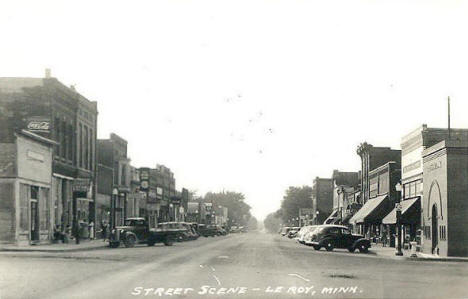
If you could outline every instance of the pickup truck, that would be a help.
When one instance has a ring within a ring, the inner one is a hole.
[[[153,246],[157,243],[163,243],[167,246],[171,246],[176,238],[184,230],[168,228],[161,226],[157,228],[150,228],[146,219],[141,217],[136,217],[132,218],[127,218],[124,223],[124,226],[118,226],[110,232],[109,245],[112,248],[118,248],[122,243],[127,247],[133,247],[137,244],[146,244],[149,246]]]

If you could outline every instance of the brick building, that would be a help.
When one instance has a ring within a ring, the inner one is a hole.
[[[334,170],[332,175],[333,185],[333,211],[325,221],[324,224],[342,224],[346,216],[347,200],[347,194],[354,192],[358,188],[359,184],[359,172],[345,172]]]
[[[72,87],[65,86],[55,78],[50,76],[50,71],[46,71],[46,78],[0,78],[0,112],[1,138],[12,136],[10,132],[25,129],[55,141],[52,168],[52,184],[51,197],[54,204],[54,225],[59,225],[63,231],[69,226],[78,227],[79,222],[85,224],[95,220],[96,163],[97,103],[90,101],[80,94]]]
[[[361,200],[362,200],[361,204],[365,204],[370,197],[370,189],[369,172],[374,169],[383,165],[388,162],[393,161],[400,165],[401,163],[401,150],[394,150],[388,147],[375,147],[372,145],[365,142],[359,145],[356,152],[360,156],[361,160]]]
[[[312,199],[315,218],[313,222],[316,224],[322,224],[333,211],[333,179],[329,178],[322,178],[316,177],[313,182],[311,199]]]
[[[112,170],[112,182],[111,186],[103,184],[109,184],[107,177],[105,182],[101,182],[98,184],[102,185],[101,190],[105,189],[108,193],[110,186],[111,194],[116,193],[111,200],[111,212],[115,212],[111,217],[111,223],[117,225],[123,225],[124,220],[127,216],[127,203],[130,191],[130,184],[131,180],[130,173],[131,168],[130,164],[130,160],[127,156],[127,141],[121,137],[111,132],[109,139],[98,139],[97,141],[98,163]],[[100,167],[99,170],[104,170],[104,167]]]

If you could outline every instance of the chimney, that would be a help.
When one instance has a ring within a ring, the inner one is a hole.
[[[46,68],[45,71],[45,78],[51,78],[51,69],[50,68]]]

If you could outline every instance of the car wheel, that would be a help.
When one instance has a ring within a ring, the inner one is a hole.
[[[359,251],[362,253],[366,253],[368,252],[368,248],[367,245],[363,244],[362,244],[360,245],[359,246]]]
[[[169,238],[166,238],[164,241],[164,245],[167,246],[171,246],[173,245],[173,241]]]
[[[354,253],[355,249],[354,247],[349,247],[348,250],[349,252]]]
[[[318,251],[319,250],[321,249],[321,246],[318,245],[314,245],[313,248]]]
[[[328,241],[325,243],[325,247],[327,251],[333,251],[334,247],[332,243],[330,242],[332,241]]]
[[[125,238],[124,243],[125,247],[130,248],[135,246],[136,240],[135,236],[134,235],[130,235]]]
[[[120,242],[118,241],[114,242],[110,242],[109,246],[112,248],[118,248],[120,246]]]

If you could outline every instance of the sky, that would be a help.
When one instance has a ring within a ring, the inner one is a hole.
[[[67,85],[74,84],[78,92],[99,104],[98,138],[107,138],[112,131],[127,140],[129,157],[135,167],[166,165],[175,173],[177,189],[184,187],[203,195],[209,191],[231,190],[244,193],[254,215],[260,219],[278,209],[288,186],[312,185],[314,177],[330,177],[333,170],[359,171],[360,162],[355,150],[359,143],[366,141],[376,146],[389,146],[399,150],[401,137],[423,124],[433,127],[447,127],[447,96],[451,97],[451,127],[468,128],[468,38],[468,1],[306,1],[292,0],[102,1],[40,1],[2,0],[0,4],[0,77],[44,77],[44,68],[50,68],[53,76]]]

